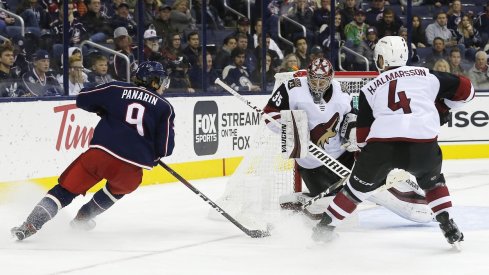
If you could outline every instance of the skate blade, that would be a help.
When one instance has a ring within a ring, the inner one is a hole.
[[[462,252],[462,247],[461,242],[456,242],[452,244],[451,243],[452,248],[451,250],[455,252]]]

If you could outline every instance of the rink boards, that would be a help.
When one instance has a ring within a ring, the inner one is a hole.
[[[1,122],[0,147],[3,156],[0,160],[1,173],[0,183],[11,183],[28,180],[49,187],[55,184],[58,176],[81,152],[85,151],[99,117],[76,108],[74,100],[47,101],[0,103]],[[172,97],[167,99],[174,105],[176,114],[175,122],[176,144],[173,155],[163,160],[189,180],[195,179],[231,175],[249,146],[250,137],[256,132],[260,117],[257,113],[232,96],[215,96],[213,97]],[[480,158],[489,158],[489,94],[478,93],[473,101],[462,109],[453,112],[451,122],[444,126],[439,137],[445,159]],[[150,171],[145,171],[143,184],[163,183],[177,181],[162,168],[158,167]],[[247,98],[259,107],[264,106],[268,99],[269,95],[252,95]]]

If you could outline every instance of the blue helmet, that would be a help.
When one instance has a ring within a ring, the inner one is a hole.
[[[157,89],[162,86],[168,88],[170,81],[169,77],[167,72],[161,63],[154,61],[147,61],[140,64],[136,70],[135,75],[136,79],[134,84],[146,87],[146,88],[155,89],[152,85],[153,81],[159,84]]]

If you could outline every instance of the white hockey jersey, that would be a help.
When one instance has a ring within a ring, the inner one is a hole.
[[[359,112],[357,122],[357,142],[388,141],[398,141],[427,142],[436,140],[440,129],[440,121],[438,111],[435,102],[442,100],[450,109],[472,99],[474,95],[474,89],[469,79],[451,74],[432,71],[423,67],[404,66],[384,72],[361,88],[359,103]]]
[[[332,81],[330,86],[324,95],[320,104],[315,104],[314,102],[307,83],[307,77],[297,77],[285,82],[276,89],[264,109],[264,112],[272,116],[275,120],[280,121],[280,110],[304,110],[307,114],[311,140],[315,144],[319,147],[324,149],[332,157],[337,158],[346,151],[341,146],[342,142],[339,131],[344,115],[351,111],[351,98],[347,93],[343,93],[339,82],[335,80]],[[322,164],[312,156],[308,156],[305,158],[296,160],[299,165],[308,169],[316,168]]]

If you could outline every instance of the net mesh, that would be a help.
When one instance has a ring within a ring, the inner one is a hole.
[[[238,167],[229,179],[226,186],[224,194],[215,202],[229,214],[244,225],[250,227],[261,228],[280,219],[280,211],[279,198],[284,195],[289,195],[295,192],[295,161],[290,159],[283,159],[281,151],[280,135],[270,130],[262,120],[250,142],[250,148],[246,153]],[[334,76],[341,83],[343,91],[351,94],[354,105],[357,100],[360,89],[363,85],[373,78],[373,76],[341,76]],[[274,90],[283,82],[294,77],[294,73],[280,73],[275,75],[276,81]],[[224,220],[217,212],[213,211],[208,213],[211,219]]]

